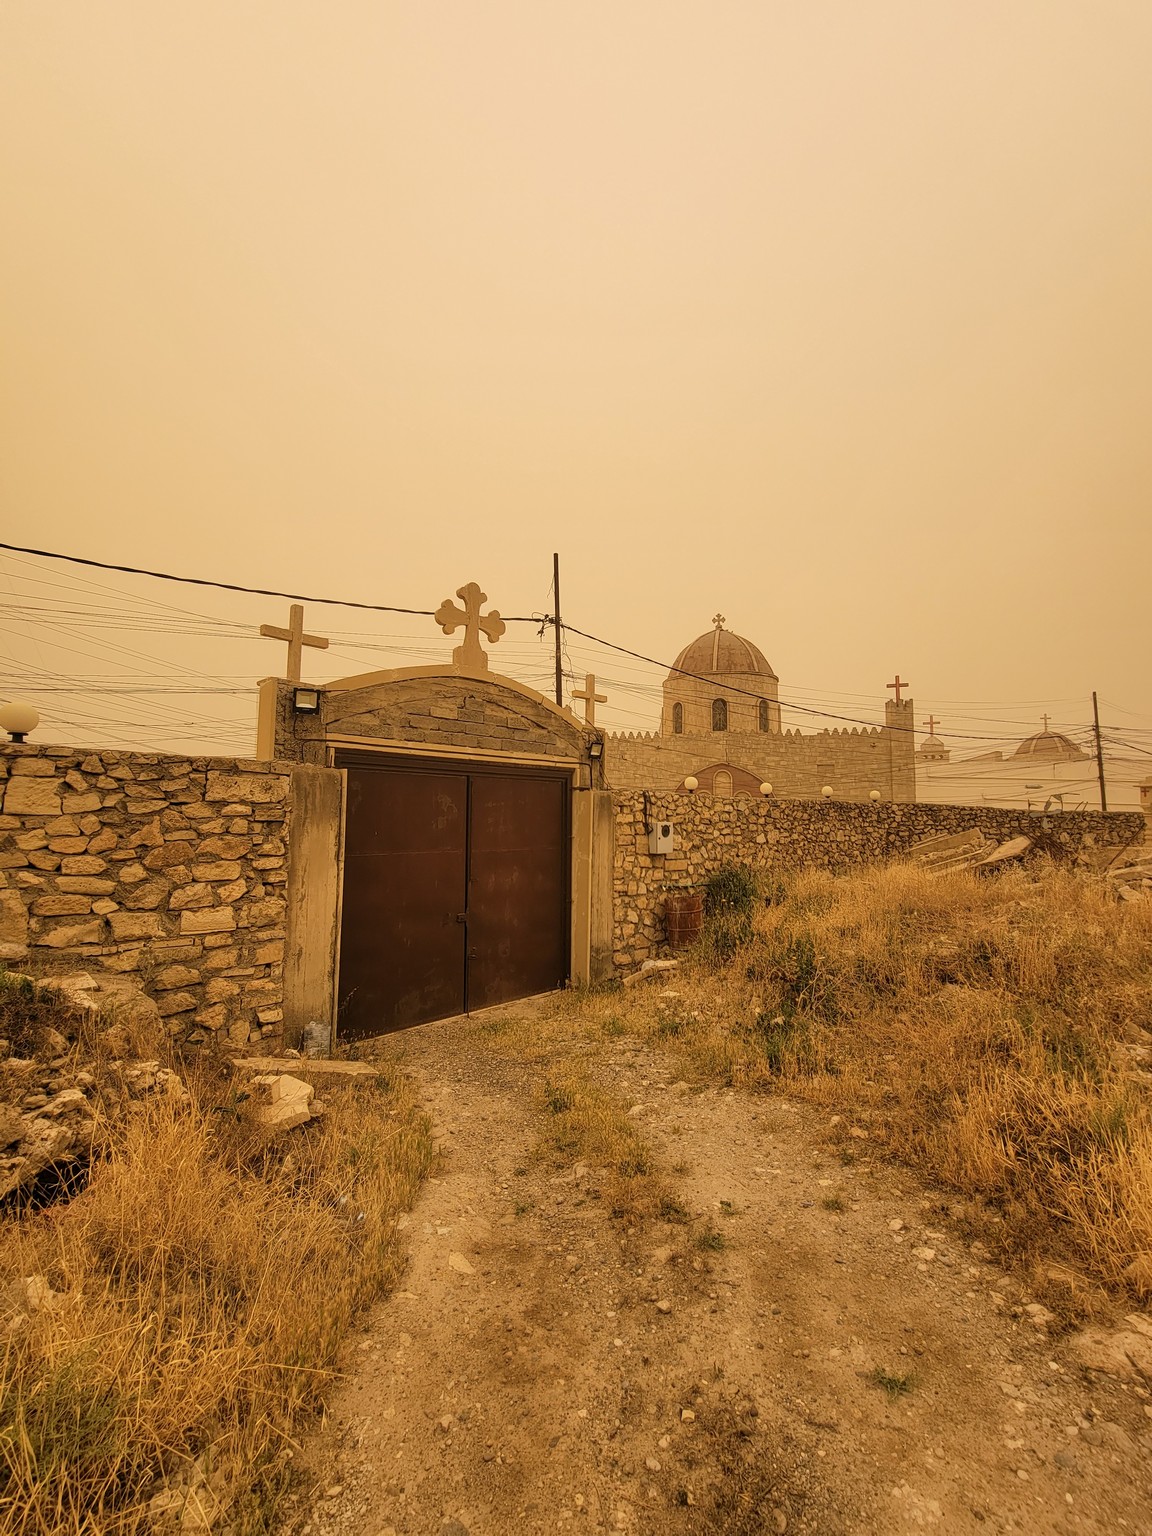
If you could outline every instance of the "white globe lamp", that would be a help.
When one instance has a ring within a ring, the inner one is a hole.
[[[688,775],[684,781],[684,787],[690,794],[695,792],[699,786],[699,780],[694,776]]]
[[[881,792],[875,788],[870,791],[869,796],[870,800],[875,803],[879,802],[882,797]]]
[[[821,792],[822,796],[826,799],[830,799],[834,795],[834,790],[832,786],[827,784],[822,787]]]
[[[8,732],[11,740],[16,743],[23,743],[27,734],[35,729],[40,720],[39,712],[27,703],[13,701],[0,707],[0,728]]]
[[[759,785],[761,795],[766,797],[771,795],[773,791],[773,787],[771,783],[765,782]]]

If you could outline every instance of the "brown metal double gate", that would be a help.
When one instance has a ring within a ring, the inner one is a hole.
[[[568,978],[570,777],[556,774],[438,765],[380,763],[350,754],[336,759],[348,771],[337,1022],[340,1039],[370,1036],[562,987]]]

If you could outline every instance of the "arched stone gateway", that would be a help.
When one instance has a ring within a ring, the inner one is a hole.
[[[405,668],[341,678],[317,689],[274,678],[260,684],[259,752],[299,763],[292,792],[307,805],[289,898],[288,993],[311,1018],[334,1018],[339,1039],[367,1036],[606,976],[612,971],[612,812],[599,753],[602,736],[531,688],[488,671],[458,649],[452,665]]]

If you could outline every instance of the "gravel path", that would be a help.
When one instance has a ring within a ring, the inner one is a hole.
[[[935,1529],[958,1533],[1152,1533],[1152,1412],[1142,1387],[1085,1371],[1022,1310],[1019,1286],[963,1246],[931,1192],[868,1149],[848,1167],[828,1140],[828,1115],[782,1099],[686,1086],[676,1060],[630,1038],[567,1049],[630,1110],[693,1221],[624,1231],[597,1197],[595,1169],[557,1169],[535,1156],[540,1126],[531,1091],[542,1068],[502,1049],[475,1021],[448,1021],[380,1042],[379,1060],[400,1063],[421,1083],[444,1153],[406,1227],[411,1259],[401,1286],[349,1345],[348,1380],[301,1456],[284,1536],[499,1536],[502,1532],[769,1533],[870,1536]]]

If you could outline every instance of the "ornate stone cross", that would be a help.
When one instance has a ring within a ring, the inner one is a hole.
[[[443,601],[433,617],[445,634],[450,635],[463,625],[465,632],[463,643],[452,651],[453,662],[464,675],[482,675],[488,671],[488,656],[479,643],[479,636],[482,631],[494,645],[507,629],[497,609],[482,617],[480,610],[487,598],[476,583],[471,582],[457,590],[456,594],[464,603],[463,611],[449,599]]]
[[[288,680],[298,683],[301,679],[302,646],[307,646],[324,649],[329,647],[329,639],[306,634],[303,628],[303,618],[304,610],[302,605],[294,604],[290,608],[290,621],[287,629],[265,624],[261,625],[259,631],[261,636],[288,642],[288,654],[286,676]]]
[[[585,723],[590,727],[595,726],[595,705],[600,702],[607,702],[607,696],[596,693],[595,688],[595,674],[586,674],[584,690],[573,690],[571,698],[583,700],[585,705]]]
[[[713,617],[713,623],[716,629],[719,630],[723,628],[725,621],[725,616],[719,613]]]
[[[898,705],[901,701],[901,690],[910,687],[910,684],[901,679],[899,673],[897,673],[895,680],[886,685],[889,688],[895,690],[895,701]]]
[[[934,735],[936,726],[939,723],[933,715],[930,715],[926,723],[926,727],[930,735]]]

